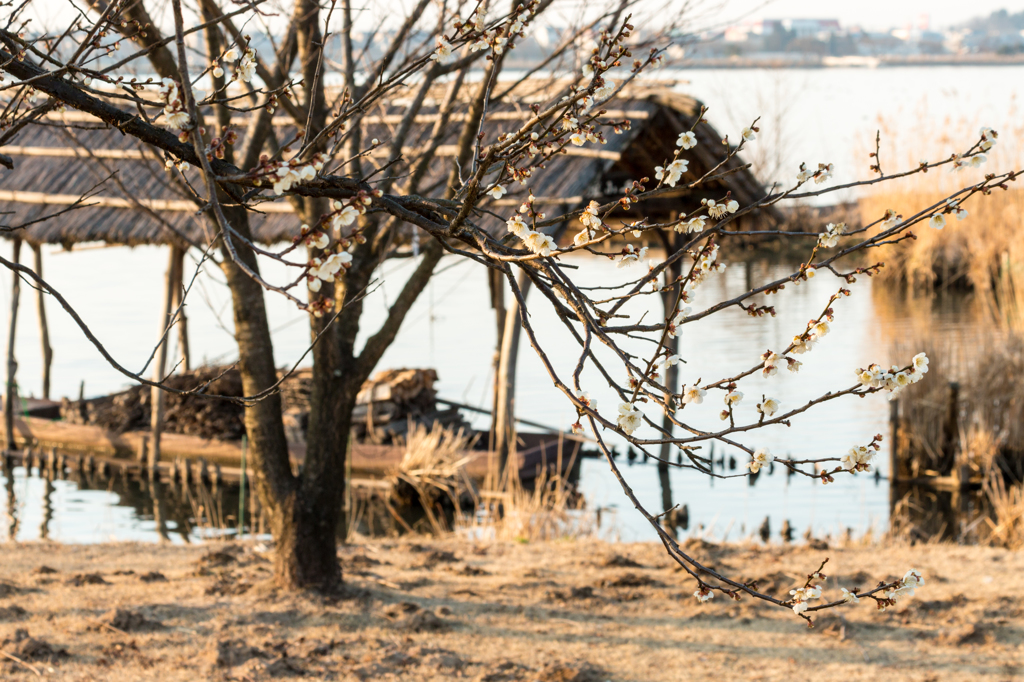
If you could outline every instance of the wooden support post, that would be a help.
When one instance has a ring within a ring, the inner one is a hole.
[[[148,436],[143,434],[140,438],[136,455],[136,460],[141,465],[145,465],[149,462],[148,455]]]
[[[12,283],[9,331],[7,354],[7,382],[4,406],[6,448],[9,452],[15,450],[15,441],[14,418],[17,397],[16,374],[18,366],[15,357],[15,341],[18,307],[20,295],[20,276],[18,272],[13,272]],[[20,237],[14,237],[12,248],[12,263],[18,263],[20,257],[21,241]]]
[[[190,371],[190,352],[188,330],[188,321],[182,301],[184,293],[183,283],[184,275],[184,261],[186,250],[177,246],[172,246],[172,256],[174,277],[171,283],[172,289],[171,312],[177,311],[177,325],[178,343],[181,356],[181,362],[180,367],[182,371]]]
[[[167,329],[173,311],[172,302],[174,297],[176,264],[180,263],[172,247],[165,283],[163,314],[160,319],[159,336],[159,344],[154,360],[153,381],[157,383],[163,381],[166,370],[168,338]],[[151,418],[152,446],[150,450],[150,464],[160,461],[161,453],[160,439],[163,426],[163,416],[165,401],[165,393],[155,385],[151,390]]]
[[[496,381],[498,388],[494,416],[495,451],[498,459],[496,473],[500,480],[504,476],[509,455],[515,451],[514,410],[516,372],[519,342],[522,328],[521,310],[517,299],[513,298],[507,306]],[[531,282],[524,274],[519,279],[518,283],[524,300],[528,294]]]
[[[37,287],[37,313],[39,324],[43,363],[42,374],[42,397],[45,401],[50,399],[50,390],[52,355],[45,306],[45,295],[42,287]],[[34,261],[34,270],[39,277],[43,277],[41,245],[37,244],[32,246]]]

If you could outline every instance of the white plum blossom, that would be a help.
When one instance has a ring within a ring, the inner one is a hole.
[[[599,216],[599,205],[597,201],[592,200],[580,216],[579,220],[586,227],[595,230],[602,228],[602,222]]]
[[[596,399],[591,398],[589,393],[578,390],[575,391],[575,395],[579,402],[588,407],[592,410],[596,410],[597,403]]]
[[[818,245],[822,248],[833,248],[838,245],[839,238],[845,231],[846,227],[845,223],[829,223],[826,227],[826,232],[819,234]]]
[[[852,447],[846,454],[841,457],[841,465],[843,469],[853,472],[860,471],[870,471],[870,464],[875,454],[874,449],[863,446]]]
[[[223,61],[233,62],[238,59],[238,53],[236,49],[232,47],[225,52],[222,56]]]
[[[747,127],[742,130],[741,135],[742,139],[746,141],[752,141],[756,139],[756,133],[751,127]]]
[[[966,164],[973,168],[977,168],[985,164],[988,158],[983,154],[977,154],[970,157]]]
[[[236,73],[238,78],[247,83],[251,82],[255,76],[256,68],[256,51],[251,48],[247,48],[240,61]]]
[[[688,388],[684,385],[682,388],[681,397],[681,404],[687,404],[691,403],[696,404],[700,404],[703,402],[703,398],[706,394],[706,390],[700,388],[696,385]]]
[[[531,231],[530,229],[519,214],[515,214],[506,221],[508,231],[523,239],[525,239]]]
[[[593,94],[595,101],[602,101],[613,95],[615,90],[615,82],[611,80],[606,79],[604,85],[596,89]]]
[[[795,336],[793,339],[791,352],[797,354],[803,354],[810,351],[816,343],[816,339],[814,338],[802,336]]]
[[[642,423],[642,413],[630,403],[621,403],[618,409],[619,414],[617,418],[618,425],[627,435],[631,435],[634,431],[640,427]]]
[[[680,361],[679,355],[675,354],[670,355],[666,356],[662,363],[663,370],[666,370],[671,367],[678,365]]]
[[[742,392],[731,390],[724,396],[724,402],[728,407],[732,407],[739,403],[742,399],[744,394]]]
[[[648,248],[646,246],[639,249],[635,249],[632,244],[627,244],[621,258],[618,262],[617,267],[620,268],[633,265],[635,263],[641,262],[645,259]]]
[[[830,326],[827,320],[821,320],[810,325],[808,329],[808,334],[814,341],[818,341],[830,332]]]
[[[858,596],[856,592],[849,591],[845,588],[841,588],[842,594],[841,600],[845,603],[857,603],[860,601]]]
[[[335,232],[340,233],[341,228],[353,224],[358,217],[362,213],[360,209],[351,204],[342,207],[341,202],[334,202],[334,207],[336,212],[331,218],[331,225]]]
[[[705,587],[701,587],[700,589],[694,592],[695,598],[701,603],[705,603],[710,600],[714,597],[714,593],[709,589]]]
[[[586,143],[587,139],[586,134],[581,131],[576,130],[570,137],[570,141],[573,145],[578,146],[582,146]]]
[[[890,229],[898,224],[902,217],[902,216],[896,214],[896,212],[891,209],[887,209],[882,220],[881,227],[884,231]]]
[[[697,145],[697,139],[695,134],[691,131],[687,131],[680,134],[677,140],[676,146],[680,147],[684,150],[691,149]]]
[[[812,177],[813,173],[807,169],[805,163],[801,163],[799,169],[797,176],[796,176],[799,183],[805,182]]]
[[[912,358],[912,366],[921,373],[925,373],[928,371],[929,361],[927,354],[923,352],[916,355]]]
[[[834,165],[830,163],[826,164],[819,164],[819,171],[815,174],[814,179],[815,184],[821,184],[832,178],[834,170]]]
[[[553,250],[558,249],[552,237],[541,232],[530,231],[523,239],[524,243],[529,250],[544,257],[550,256]]]
[[[934,229],[939,230],[943,229],[946,225],[946,220],[945,216],[941,213],[934,213],[930,218],[928,223],[930,227]]]
[[[499,184],[495,184],[494,186],[489,189],[486,193],[490,196],[495,199],[501,199],[507,192],[506,188]]]
[[[757,411],[765,416],[770,418],[778,411],[780,402],[779,400],[772,398],[766,398],[756,406]]]
[[[277,169],[276,174],[276,178],[273,184],[274,191],[278,196],[291,189],[291,187],[302,182],[314,179],[318,170],[317,166],[323,166],[318,162],[317,164],[287,164]]]
[[[438,36],[436,40],[436,48],[430,58],[442,65],[448,64],[455,60],[454,48],[444,36]]]
[[[696,216],[688,220],[677,224],[674,228],[676,232],[695,233],[702,232],[706,226],[706,218],[703,216]]]
[[[752,456],[752,460],[747,465],[751,472],[752,473],[758,473],[760,469],[766,467],[774,461],[774,455],[771,454],[768,449],[763,447],[757,449]]]
[[[676,159],[666,167],[658,166],[655,167],[655,176],[657,180],[662,181],[669,186],[674,187],[680,179],[683,173],[687,171],[689,161],[684,159]]]
[[[992,129],[984,126],[980,131],[980,135],[982,139],[980,145],[980,149],[987,152],[989,150],[996,144],[996,140],[998,137],[998,133]]]

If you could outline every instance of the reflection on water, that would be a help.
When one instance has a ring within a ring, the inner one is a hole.
[[[109,477],[98,472],[60,471],[43,466],[35,467],[29,472],[22,466],[5,466],[2,471],[3,479],[6,540],[51,540],[70,543],[89,543],[117,540],[190,542],[235,533],[237,528],[239,487],[199,483],[183,484],[175,480],[163,481],[129,476],[115,470]],[[250,509],[247,504],[245,532],[249,532]]]
[[[798,537],[809,530],[816,536],[883,532],[889,519],[888,442],[878,457],[881,479],[870,475],[842,476],[826,487],[815,480],[769,473],[758,478],[718,480],[674,467],[666,471],[638,459],[623,467],[625,478],[648,508],[656,513],[674,504],[687,506],[689,532],[734,539],[755,535],[766,519],[774,530],[788,524]],[[47,481],[18,469],[5,479],[6,498],[18,500],[14,509],[7,504],[8,536],[23,539],[43,537],[74,542],[168,537],[177,542],[199,539],[204,525],[195,522],[196,515],[219,520],[210,527],[237,525],[237,493],[218,491],[225,498],[203,499],[166,482],[155,506],[149,481],[113,479],[102,481]],[[756,396],[769,395],[780,400],[785,409],[851,383],[855,368],[889,361],[893,342],[906,336],[910,324],[932,324],[952,332],[972,327],[970,314],[942,299],[910,304],[863,277],[851,287],[853,295],[836,303],[832,333],[805,356],[800,373],[764,378],[758,373],[743,381],[745,417],[752,416]],[[469,261],[448,261],[412,310],[400,334],[381,362],[382,367],[434,366],[439,373],[439,396],[489,409],[494,329],[477,321],[490,318],[485,271]],[[776,306],[778,317],[753,318],[738,310],[729,310],[685,327],[680,344],[680,382],[709,381],[749,368],[765,350],[782,348],[816,316],[840,283],[820,276],[801,286],[791,286],[768,302]],[[827,402],[793,420],[791,426],[774,426],[743,436],[745,445],[768,448],[779,457],[839,456],[854,445],[867,444],[875,433],[887,433],[889,406],[882,396]],[[571,407],[553,387],[544,367],[528,347],[523,348],[519,363],[517,409],[521,417],[564,429],[575,419]],[[733,257],[729,268],[698,289],[694,308],[737,295],[754,284],[791,272],[791,264],[761,257],[740,261]],[[580,488],[591,509],[617,510],[626,500],[603,459],[585,459],[581,464]],[[538,306],[531,319],[554,367],[574,367],[577,359],[575,344],[547,306]],[[189,321],[195,331],[194,352],[211,358],[231,352],[230,336],[203,333],[217,321],[194,302]],[[395,291],[416,264],[411,260],[387,266],[384,286],[367,298],[365,330],[372,330],[383,317],[389,291]],[[586,265],[578,271],[584,285],[612,282],[622,273],[608,260],[567,257],[566,263]],[[654,531],[627,505],[615,518],[615,535],[625,541],[654,539]],[[309,339],[300,323],[275,333],[275,351],[279,358],[297,357]],[[687,408],[687,418],[697,425],[716,429],[721,406],[712,398]],[[582,384],[604,407],[617,404],[615,396],[590,366],[582,375]],[[714,456],[724,474],[739,474],[747,459],[734,449],[715,447]],[[144,338],[151,330],[150,319],[118,320],[119,338]],[[131,269],[146,250],[107,250],[107,258]],[[57,350],[74,345],[76,331],[65,329],[52,333]],[[638,301],[625,311],[631,314],[658,313],[659,300]],[[94,376],[111,372],[100,359],[82,360],[80,366]],[[487,428],[487,417],[466,415],[475,428]],[[624,442],[612,440],[620,451],[627,451]]]

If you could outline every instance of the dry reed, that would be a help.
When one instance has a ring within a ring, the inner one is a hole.
[[[918,287],[932,287],[938,285],[964,285],[978,291],[995,292],[1009,278],[1022,279],[1020,269],[1024,263],[1024,189],[1019,187],[1005,191],[996,191],[988,196],[974,196],[963,205],[970,214],[963,222],[950,218],[944,230],[935,230],[923,225],[913,230],[917,238],[887,248],[882,276]],[[957,173],[936,170],[885,183],[876,191],[865,193],[859,200],[862,221],[868,224],[882,217],[888,208],[908,217],[943,201],[952,192],[982,180],[984,173],[1023,167],[1024,155],[1019,142],[1024,128],[1016,119],[1015,112],[1010,112],[1005,125],[995,125],[1000,134],[999,143],[987,155],[990,161],[980,169],[967,169]],[[895,126],[885,120],[881,120],[883,169],[888,171],[915,166],[922,159],[934,161],[965,149],[977,139],[978,121],[936,120],[923,110],[920,119],[922,123],[914,134],[894,134]]]

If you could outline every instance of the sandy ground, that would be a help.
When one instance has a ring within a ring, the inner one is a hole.
[[[253,544],[222,544],[188,547],[123,544],[72,546],[33,543],[0,547],[0,649],[24,662],[0,656],[0,679],[135,680],[254,680],[295,677],[329,680],[441,680],[577,682],[683,680],[1024,680],[1024,554],[984,548],[945,546],[847,548],[826,550],[700,546],[695,553],[719,569],[761,580],[762,587],[781,595],[828,556],[826,596],[901,575],[911,566],[922,571],[927,583],[914,597],[882,613],[864,601],[821,616],[813,630],[788,611],[745,600],[738,603],[719,598],[701,607],[692,596],[694,588],[655,545],[612,545],[593,541],[482,545],[448,540],[354,544],[341,551],[347,587],[335,597],[280,592],[269,585],[270,566],[265,547]]]

